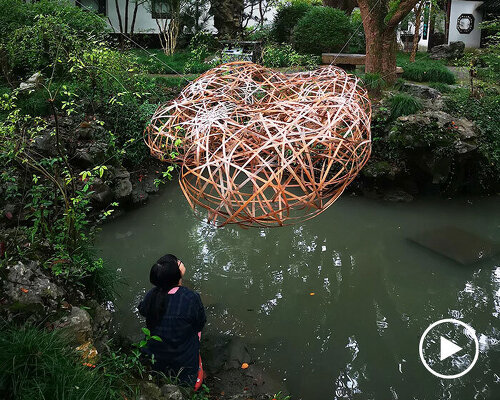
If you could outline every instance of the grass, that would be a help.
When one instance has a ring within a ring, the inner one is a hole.
[[[161,49],[152,49],[146,50],[138,49],[134,49],[129,51],[137,58],[138,63],[145,67],[146,71],[151,74],[184,74],[186,69],[186,65],[190,59],[191,55],[190,52],[185,50],[177,52],[169,56],[165,55]],[[188,72],[193,73],[201,73],[211,68],[208,64],[200,63],[195,63]]]
[[[0,398],[8,400],[30,400],[34,399],[69,400],[85,399],[90,400],[106,400],[123,399],[121,392],[127,390],[123,381],[113,374],[105,374],[98,368],[90,368],[82,364],[82,360],[78,354],[66,344],[64,337],[57,331],[50,332],[32,327],[26,327],[3,326],[0,338]]]
[[[410,95],[405,93],[399,93],[389,98],[389,106],[391,113],[391,119],[395,119],[401,116],[414,114],[422,109],[423,106],[421,100]]]
[[[417,53],[416,61],[412,64],[409,60],[409,54],[405,53],[398,53],[397,58],[397,65],[402,67],[404,70],[402,77],[405,79],[418,82],[438,82],[448,84],[455,84],[455,76],[446,66],[443,62],[436,60],[431,60],[426,53]]]

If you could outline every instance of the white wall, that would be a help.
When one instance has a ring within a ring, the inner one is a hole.
[[[453,0],[451,4],[449,35],[449,43],[457,41],[461,41],[464,42],[467,48],[477,48],[480,46],[481,32],[479,26],[482,21],[482,12],[478,10],[478,7],[484,3],[484,1],[475,1]],[[461,14],[472,14],[474,17],[474,28],[472,32],[468,34],[462,34],[457,29],[457,20]]]
[[[158,27],[154,18],[152,18],[150,8],[147,4],[139,4],[135,25],[134,33],[158,33]],[[106,0],[106,15],[109,19],[108,23],[115,32],[120,32],[119,26],[118,15],[115,4],[115,0]],[[94,9],[94,4],[98,0],[80,0],[83,8]],[[272,22],[277,9],[271,8],[265,15],[266,23]],[[135,3],[131,0],[129,2],[129,24],[128,22],[129,30],[132,22],[134,7]],[[122,22],[124,25],[125,7],[125,0],[118,0],[119,7],[121,11]],[[206,28],[206,30],[216,33],[216,30],[213,25],[213,18],[211,17],[208,21]],[[249,26],[255,25],[255,21],[250,21]],[[75,4],[75,0],[68,0],[73,4]],[[258,10],[254,10],[254,15],[257,15]]]

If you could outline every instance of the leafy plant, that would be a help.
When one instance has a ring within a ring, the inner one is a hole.
[[[342,11],[338,9],[327,7],[313,7],[299,20],[293,31],[292,38],[292,44],[297,51],[304,53],[310,53],[318,55],[325,52],[337,52],[342,50],[352,32],[352,26],[347,15]]]
[[[279,7],[273,21],[272,30],[272,35],[275,41],[279,43],[289,43],[292,35],[293,30],[297,23],[307,12],[311,10],[312,6],[308,1],[303,1],[286,2],[283,6]]]
[[[29,400],[42,398],[58,400],[75,400],[84,398],[89,400],[114,399],[123,399],[121,393],[129,392],[126,383],[118,376],[111,373],[103,373],[102,366],[85,366],[79,354],[69,347],[65,339],[58,330],[50,332],[30,326],[19,327],[15,326],[3,326],[0,338],[0,397],[7,398]]]
[[[265,66],[274,68],[281,67],[302,66],[306,66],[310,68],[315,68],[319,63],[319,57],[312,55],[302,55],[296,52],[290,45],[286,44],[278,45],[274,44],[270,44],[263,49],[262,56],[262,62]]]
[[[422,60],[411,63],[406,63],[402,66],[404,71],[402,77],[408,80],[420,82],[439,82],[447,84],[455,84],[455,76],[444,64],[439,61],[431,60],[427,61]]]
[[[391,97],[390,97],[388,101],[392,119],[395,119],[401,116],[413,114],[421,110],[423,106],[421,100],[415,97],[405,93],[399,93]]]

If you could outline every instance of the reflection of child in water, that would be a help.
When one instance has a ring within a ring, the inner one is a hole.
[[[200,353],[200,335],[206,321],[205,311],[199,294],[181,285],[186,269],[184,265],[175,255],[167,254],[159,259],[152,267],[150,273],[150,281],[155,287],[148,292],[138,308],[141,315],[146,316],[146,325],[152,336],[159,336],[163,341],[150,339],[144,349],[144,353],[154,357],[153,369],[171,376],[177,376],[181,382],[197,389],[201,386],[203,375]]]

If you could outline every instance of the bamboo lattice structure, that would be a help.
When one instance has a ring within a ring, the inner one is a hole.
[[[182,190],[191,207],[196,211],[207,209],[209,222],[221,226],[234,223],[246,226],[278,226],[314,217],[326,209],[338,198],[368,160],[371,149],[371,135],[370,131],[371,107],[366,91],[359,86],[357,78],[334,66],[327,66],[308,72],[285,74],[248,62],[239,61],[221,65],[205,73],[188,85],[175,100],[157,109],[145,133],[145,140],[153,155],[161,160],[177,163],[181,168],[179,179]]]

